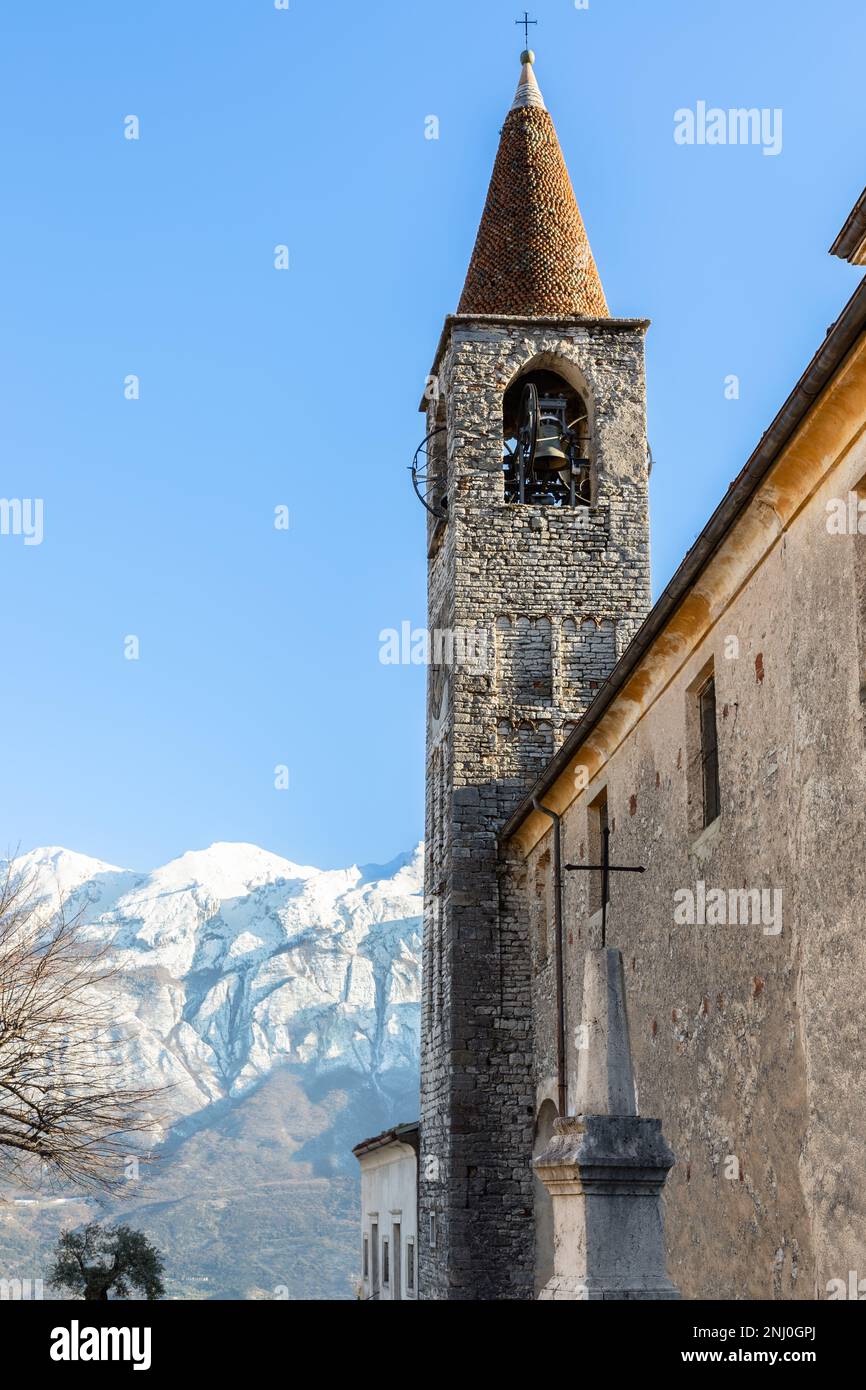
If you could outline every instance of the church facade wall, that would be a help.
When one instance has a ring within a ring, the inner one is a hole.
[[[645,875],[612,874],[607,943],[622,950],[640,1111],[659,1116],[677,1160],[665,1193],[670,1275],[686,1298],[826,1299],[833,1280],[866,1279],[866,1166],[863,1147],[862,1004],[866,964],[866,535],[857,535],[856,499],[866,495],[866,350],[860,342],[696,584],[675,631],[663,634],[545,800],[563,813],[563,861],[591,863],[593,802],[606,793],[613,863],[646,866]],[[535,1107],[556,1095],[556,1037],[548,872],[552,835],[539,820],[509,847],[525,894],[532,980]],[[570,1083],[576,1078],[584,951],[600,942],[600,916],[591,903],[592,874],[564,873],[565,1032]],[[698,694],[711,674],[715,681],[721,815],[705,827]],[[848,530],[833,533],[841,503],[847,508]]]

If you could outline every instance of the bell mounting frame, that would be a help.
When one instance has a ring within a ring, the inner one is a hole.
[[[427,511],[438,520],[447,519],[447,498],[440,496],[436,501],[437,493],[435,485],[435,477],[429,472],[429,444],[432,439],[446,431],[446,426],[440,425],[429,432],[416,451],[411,466],[412,482],[415,493]]]
[[[529,478],[533,471],[537,447],[540,410],[538,389],[534,382],[528,382],[524,389],[521,400],[518,436],[518,447],[522,460],[524,477]]]

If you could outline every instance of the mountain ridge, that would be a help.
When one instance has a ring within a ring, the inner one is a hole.
[[[59,1209],[38,1201],[12,1212],[0,1205],[0,1256],[7,1267],[7,1248],[31,1262],[47,1237],[84,1211],[136,1217],[170,1252],[182,1230],[184,1279],[171,1289],[175,1297],[269,1297],[252,1229],[239,1242],[236,1225],[277,1224],[291,1248],[299,1230],[311,1231],[323,1221],[334,1224],[318,1287],[299,1290],[291,1272],[274,1269],[275,1283],[297,1297],[345,1297],[354,1263],[354,1210],[358,1180],[350,1146],[378,1129],[417,1114],[423,845],[384,864],[321,871],[247,844],[218,842],[145,872],[130,870],[51,845],[16,857],[14,867],[32,878],[36,898],[53,909],[62,895],[87,937],[108,949],[119,971],[113,985],[119,1030],[130,1039],[125,1066],[132,1085],[166,1085],[166,1122],[155,1137],[157,1162],[119,1201],[85,1202],[72,1193]],[[237,1196],[213,1195],[213,1174],[228,1164]],[[266,1194],[276,1189],[293,1194],[287,1211],[273,1212]]]

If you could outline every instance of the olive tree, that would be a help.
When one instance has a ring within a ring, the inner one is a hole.
[[[52,1284],[69,1296],[91,1301],[128,1298],[132,1289],[148,1300],[159,1300],[165,1293],[162,1277],[164,1263],[161,1255],[144,1234],[124,1225],[109,1228],[91,1222],[79,1231],[64,1232],[59,1238],[54,1254],[54,1263],[49,1277]]]

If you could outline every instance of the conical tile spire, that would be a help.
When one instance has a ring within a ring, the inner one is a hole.
[[[522,55],[522,71],[514,103],[506,118],[484,211],[458,312],[464,314],[497,314],[521,317],[608,317],[608,307],[550,114],[547,110],[534,71],[534,54],[529,50]]]

